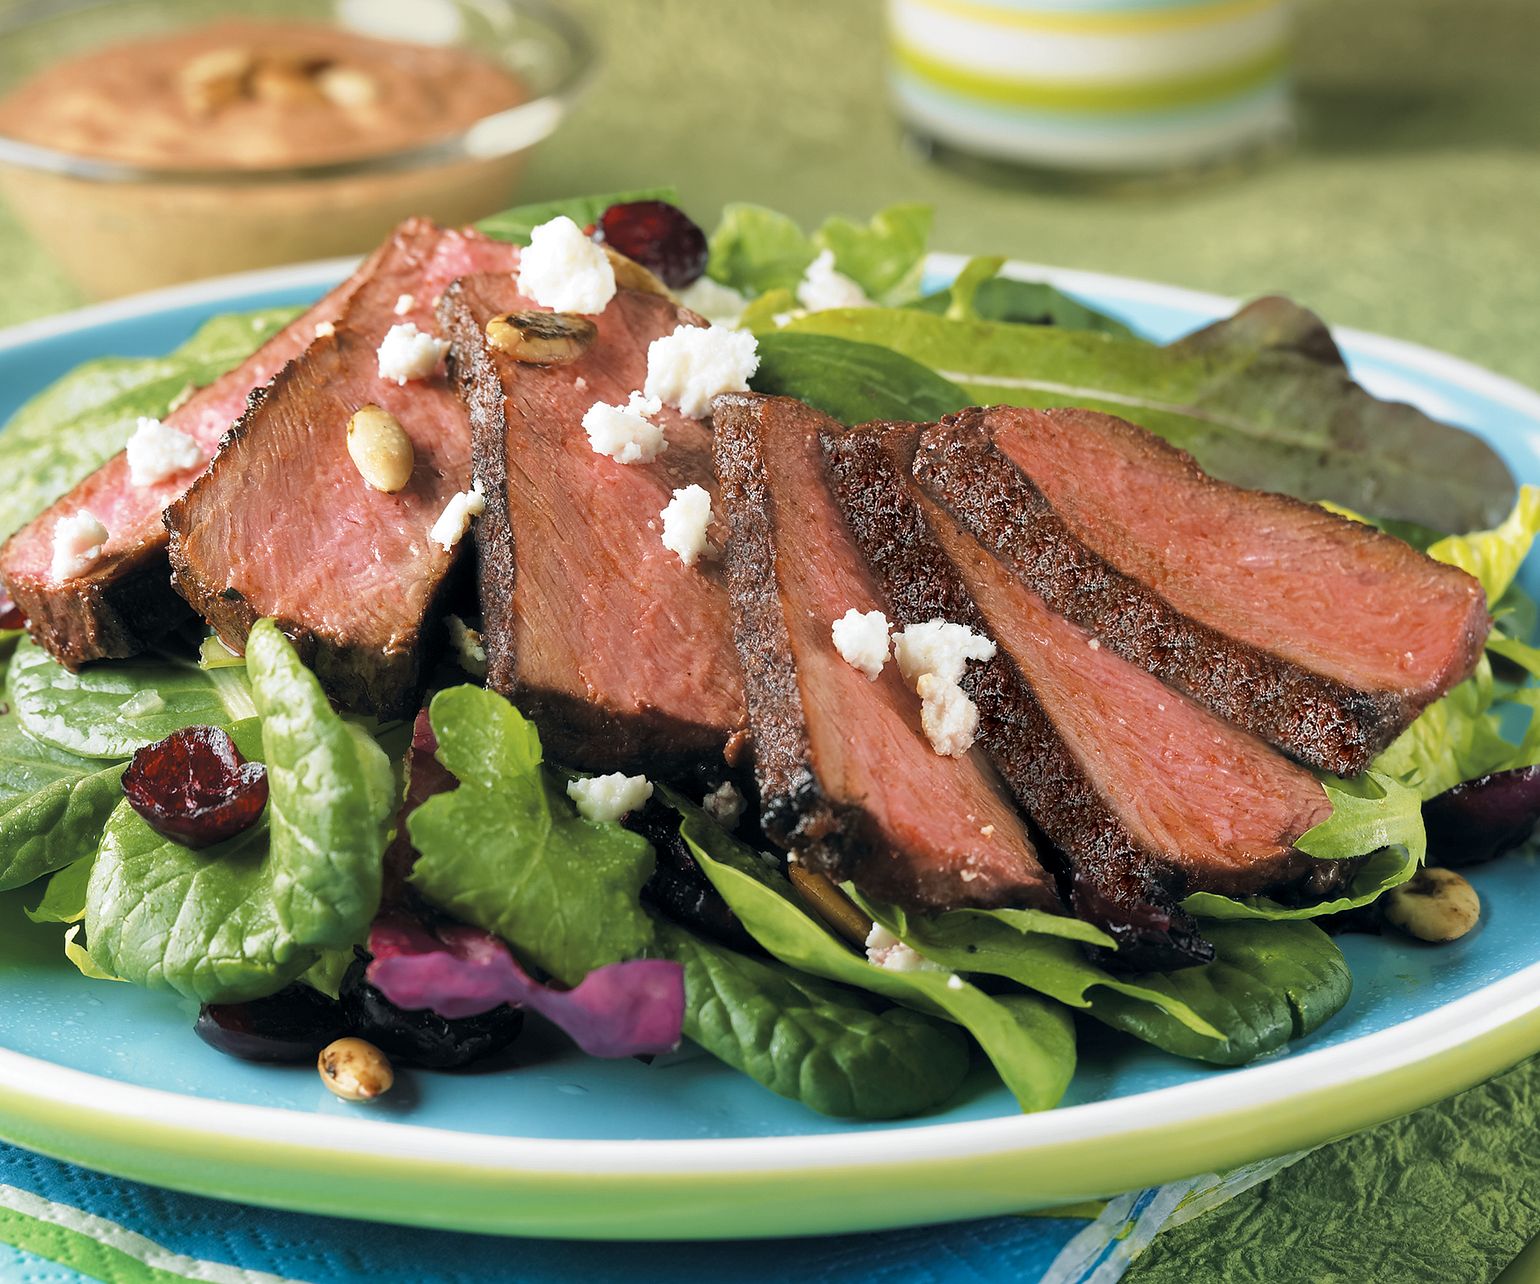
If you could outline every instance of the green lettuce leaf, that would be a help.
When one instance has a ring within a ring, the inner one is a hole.
[[[477,228],[487,236],[521,245],[527,245],[533,228],[565,214],[582,228],[597,221],[610,206],[645,200],[661,200],[677,203],[677,191],[672,185],[575,197],[522,205],[488,216],[476,224]]]
[[[121,449],[141,416],[164,417],[172,403],[189,388],[206,385],[241,362],[298,314],[299,308],[278,308],[213,318],[168,356],[145,358],[104,358],[83,363],[22,406],[0,432],[0,470],[8,479],[0,495],[0,539],[12,533]]]
[[[1064,1007],[1026,994],[1003,997],[990,994],[945,971],[896,972],[877,966],[856,954],[801,908],[789,883],[696,810],[668,795],[685,816],[680,832],[701,868],[753,938],[781,963],[813,976],[863,989],[893,1001],[956,1021],[972,1035],[1025,1111],[1048,1109],[1060,1099],[1074,1073],[1075,1047],[1072,1023]]]
[[[934,216],[930,205],[917,203],[895,204],[877,212],[866,225],[836,216],[828,218],[812,237],[816,249],[832,251],[836,270],[856,281],[871,299],[893,304],[912,298],[917,292]]]
[[[874,1119],[904,1117],[933,1109],[953,1097],[966,1077],[970,1061],[967,1041],[955,1026],[900,1006],[881,1006],[855,991],[810,977],[780,964],[753,958],[696,937],[669,922],[657,926],[661,952],[683,965],[686,997],[684,1033],[707,1051],[777,1093],[827,1115]]]
[[[1172,1016],[1171,1007],[1153,1004],[1123,990],[1099,989],[1091,996],[1093,1017],[1176,1055],[1223,1065],[1240,1065],[1280,1048],[1292,1039],[1308,1034],[1343,1007],[1352,990],[1352,976],[1339,949],[1322,930],[1308,922],[1206,922],[1203,930],[1216,949],[1215,961],[1201,966],[1129,977],[1130,985],[1167,996],[1224,1033],[1217,1042]]]
[[[719,224],[709,239],[708,275],[720,283],[755,296],[779,288],[794,292],[807,268],[817,254],[817,248],[794,220],[767,207],[746,203],[732,203],[725,206]]]
[[[1467,529],[1499,521],[1515,494],[1512,477],[1496,453],[1478,438],[1399,403],[1377,401],[1349,378],[1339,359],[1298,341],[1295,332],[1269,336],[1244,323],[1247,311],[1197,337],[1164,347],[1107,333],[949,318],[914,309],[860,308],[806,313],[787,322],[791,332],[824,334],[893,349],[933,369],[981,404],[1004,403],[1034,407],[1083,406],[1128,418],[1190,452],[1213,474],[1239,484],[1287,492],[1308,500],[1328,499],[1352,508],[1447,530]]]
[[[543,767],[537,730],[504,697],[476,687],[460,686],[437,693],[428,712],[438,743],[437,760],[460,781],[458,789],[431,798],[413,812],[407,821],[412,843],[420,855],[410,879],[426,899],[452,915],[504,938],[517,954],[565,984],[575,985],[594,968],[647,954],[654,943],[653,924],[637,899],[653,868],[653,850],[644,839],[618,825],[579,818],[560,785]]]
[[[749,385],[756,391],[795,397],[849,425],[881,419],[920,422],[930,422],[970,404],[962,390],[916,362],[885,348],[822,336],[771,332],[758,335],[759,366]]]
[[[1510,588],[1540,529],[1540,487],[1526,485],[1521,488],[1517,502],[1507,518],[1494,529],[1444,537],[1427,548],[1428,555],[1436,560],[1456,566],[1475,577],[1481,584],[1490,607],[1495,607]]]
[[[1285,905],[1265,897],[1231,898],[1208,892],[1193,893],[1182,901],[1183,908],[1202,919],[1287,921],[1310,919],[1368,905],[1385,891],[1408,880],[1425,859],[1426,843],[1419,792],[1387,774],[1372,770],[1354,781],[1323,781],[1334,813],[1301,836],[1294,845],[1318,859],[1337,860],[1365,856],[1353,872],[1344,893],[1327,901],[1303,906]]]
[[[40,923],[58,922],[66,924],[80,922],[84,918],[88,884],[96,853],[93,849],[91,853],[58,870],[49,878],[38,906],[25,911],[32,921]]]
[[[18,644],[8,675],[9,697],[22,728],[33,737],[62,751],[88,758],[119,760],[181,728],[194,725],[228,726],[256,714],[246,667],[206,671],[195,662],[168,654],[89,666],[77,673],[68,671],[28,637]]]
[[[248,639],[248,666],[260,719],[238,723],[229,730],[244,756],[267,762],[270,802],[258,823],[224,843],[196,852],[158,834],[124,801],[112,814],[90,873],[85,900],[86,937],[94,962],[110,974],[152,989],[168,989],[201,1002],[237,1002],[273,993],[311,968],[323,952],[363,941],[379,903],[382,859],[395,802],[389,762],[377,745],[334,712],[319,684],[271,621],[260,621]]]
[[[921,311],[943,314],[952,320],[978,320],[1104,332],[1131,338],[1137,337],[1128,326],[1045,283],[1025,281],[997,275],[1006,260],[997,256],[971,258],[950,286],[906,305]]]

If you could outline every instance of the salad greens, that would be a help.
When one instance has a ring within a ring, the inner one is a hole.
[[[103,358],[83,364],[25,404],[10,420],[0,438],[0,470],[8,479],[0,496],[0,539],[8,536],[122,448],[140,416],[161,417],[189,389],[207,384],[242,361],[297,315],[299,308],[278,308],[217,317],[207,322],[181,346],[162,358]]]
[[[1270,298],[1164,348],[1050,285],[1001,276],[1003,259],[974,257],[948,286],[923,292],[929,209],[896,205],[864,223],[832,217],[810,233],[776,210],[732,204],[710,238],[709,277],[748,298],[740,324],[759,338],[758,390],[795,395],[843,421],[930,420],[979,400],[1100,407],[1144,423],[1228,478],[1342,504],[1480,580],[1499,624],[1474,675],[1425,711],[1359,780],[1322,780],[1334,811],[1296,844],[1315,858],[1353,863],[1340,894],[1315,905],[1197,893],[1184,900],[1217,950],[1214,963],[1162,973],[1118,972],[1113,941],[1090,923],[1029,909],[913,914],[848,893],[872,923],[912,952],[882,967],[815,918],[780,868],[662,786],[652,805],[673,808],[684,847],[766,956],[736,950],[661,917],[643,898],[655,853],[638,833],[577,815],[531,724],[504,698],[470,685],[437,691],[427,717],[444,783],[407,816],[412,893],[461,924],[397,927],[427,939],[413,984],[453,991],[465,968],[495,955],[515,992],[580,1009],[591,1047],[629,1046],[603,1015],[620,975],[684,974],[684,1032],[710,1053],[779,1093],[831,1114],[884,1119],[936,1108],[959,1092],[977,1046],[1026,1110],[1057,1103],[1076,1069],[1075,1014],[1182,1057],[1237,1066],[1314,1030],[1347,1000],[1352,982],[1340,950],[1311,919],[1366,905],[1413,874],[1426,853],[1421,804],[1462,781],[1540,760],[1540,650],[1523,642],[1537,610],[1514,580],[1540,528],[1540,490],[1525,488],[1505,520],[1511,479],[1486,447],[1408,407],[1377,402],[1351,381],[1326,327],[1308,310]],[[65,953],[85,973],[224,1003],[262,996],[298,980],[335,996],[357,946],[381,927],[382,860],[402,794],[390,767],[407,732],[339,716],[276,626],[260,622],[242,659],[214,643],[69,673],[24,637],[4,660],[8,706],[0,714],[0,891],[48,879],[32,918],[66,926]],[[212,319],[169,357],[93,360],[27,403],[0,437],[0,460],[19,481],[0,502],[0,534],[15,528],[120,447],[139,415],[162,415],[183,391],[216,378],[295,314],[289,309]],[[215,848],[195,852],[159,835],[123,801],[120,775],[134,750],[192,723],[220,726],[269,771],[270,803],[258,824]],[[557,213],[588,225],[616,201],[675,198],[670,187],[520,206],[482,222],[485,233],[517,243]],[[808,268],[824,253],[873,306],[810,311],[798,296]]]

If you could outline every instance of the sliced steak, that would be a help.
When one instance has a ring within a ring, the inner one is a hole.
[[[696,483],[714,492],[710,428],[669,408],[653,419],[665,428],[668,446],[654,461],[623,464],[592,449],[581,420],[594,403],[623,404],[645,381],[649,344],[692,316],[658,295],[623,288],[596,321],[599,334],[583,355],[569,364],[543,366],[518,362],[487,342],[485,324],[495,316],[534,305],[520,298],[510,277],[469,277],[446,292],[440,311],[444,334],[452,340],[455,377],[473,424],[476,474],[486,489],[487,509],[477,524],[481,600],[489,686],[513,699],[535,722],[553,759],[594,770],[634,769],[675,779],[702,759],[738,754],[745,720],[743,685],[732,644],[731,616],[721,567],[707,557],[690,567],[661,543],[661,515],[675,489]]]
[[[450,280],[469,272],[515,268],[516,250],[473,233],[445,231],[425,220],[412,220],[397,229],[339,317],[334,334],[321,338],[277,376],[231,430],[208,470],[165,514],[176,587],[228,645],[239,651],[256,619],[274,616],[335,700],[350,709],[392,717],[413,713],[423,679],[425,654],[442,640],[424,633],[468,540],[447,552],[428,535],[450,498],[471,486],[469,421],[443,372],[401,385],[378,374],[377,347],[392,326],[406,322],[433,333],[435,304]],[[408,486],[393,495],[369,489],[347,451],[347,426],[355,411],[371,403],[392,413],[413,443],[415,466]]]
[[[1312,875],[1323,866],[1292,849],[1292,840],[1330,813],[1330,804],[1314,775],[1098,644],[1097,639],[1047,607],[914,482],[911,472],[919,429],[895,423],[827,433],[822,441],[841,508],[903,625],[943,617],[989,634],[1000,647],[993,661],[970,667],[963,683],[981,710],[981,742],[1034,822],[1070,863],[1076,911],[1113,929],[1135,959],[1196,961],[1206,953],[1175,900],[1196,889],[1237,895],[1270,890]]]
[[[981,750],[956,759],[935,753],[920,727],[920,701],[891,660],[873,681],[847,663],[832,644],[831,625],[848,611],[889,610],[890,605],[840,514],[826,472],[818,436],[838,429],[834,421],[790,398],[729,394],[714,403],[715,455],[730,527],[727,557],[737,648],[744,667],[764,829],[811,868],[907,906],[930,909],[1008,905],[1056,906],[1056,895],[1026,831]]]
[[[1041,411],[999,407],[959,412],[924,433],[915,469],[922,482],[1054,609],[1073,619],[1121,655],[1303,761],[1342,775],[1356,775],[1432,701],[1473,671],[1491,622],[1475,579],[1367,526],[1288,497],[1243,489],[1208,477],[1187,454],[1119,418],[1081,410]]]
[[[0,578],[26,616],[33,638],[71,670],[93,660],[134,656],[192,613],[172,587],[163,512],[193,482],[203,465],[155,484],[134,486],[125,452],[120,452],[14,535],[0,551]],[[378,254],[236,368],[200,390],[164,418],[167,425],[193,437],[208,461],[225,433],[245,409],[248,397],[313,342],[317,326],[334,320],[355,288],[372,272]],[[100,558],[82,574],[59,582],[51,574],[54,532],[59,521],[82,511],[92,513],[110,533]]]

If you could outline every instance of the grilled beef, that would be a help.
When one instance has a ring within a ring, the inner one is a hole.
[[[1056,896],[1025,829],[980,750],[956,759],[936,754],[920,729],[920,702],[891,661],[873,681],[846,662],[832,644],[831,627],[847,611],[886,610],[890,607],[839,512],[826,474],[818,434],[836,428],[832,420],[790,398],[728,394],[715,401],[715,455],[730,531],[726,554],[738,653],[743,663],[764,827],[773,839],[794,851],[806,866],[905,905],[930,909],[1018,904],[1053,907]]]
[[[822,443],[843,513],[903,625],[942,617],[992,635],[1000,648],[994,660],[970,668],[963,683],[981,710],[981,740],[1024,808],[1069,863],[1076,911],[1110,928],[1126,947],[1119,958],[1164,963],[1201,960],[1207,952],[1175,900],[1194,889],[1234,894],[1264,891],[1311,875],[1322,866],[1292,849],[1292,840],[1331,812],[1323,790],[1311,774],[1128,662],[1043,604],[921,490],[910,475],[919,429],[895,423],[826,433]]]
[[[377,348],[392,325],[408,323],[432,333],[434,306],[447,283],[468,272],[514,268],[516,250],[473,233],[447,232],[422,219],[399,227],[340,315],[334,334],[321,338],[277,376],[233,427],[207,471],[165,514],[176,587],[231,648],[242,649],[252,623],[274,616],[333,697],[346,708],[388,716],[408,716],[415,708],[423,676],[424,650],[441,642],[423,631],[448,585],[466,541],[447,552],[428,533],[451,497],[471,485],[469,422],[444,373],[399,385],[378,374]],[[415,464],[409,485],[393,495],[368,488],[347,450],[347,426],[354,412],[371,403],[393,414],[412,441]]]
[[[923,484],[1036,593],[1120,655],[1305,762],[1342,775],[1356,775],[1433,700],[1472,672],[1491,622],[1477,581],[1369,527],[1291,498],[1238,488],[1205,475],[1189,456],[1125,420],[1082,410],[1038,411],[999,407],[959,412],[924,432],[915,469]]]
[[[471,277],[447,291],[440,311],[444,334],[452,340],[454,374],[473,424],[476,475],[486,489],[487,509],[477,525],[483,628],[489,686],[513,699],[534,720],[553,759],[596,770],[630,768],[676,778],[698,760],[741,749],[745,713],[742,681],[732,646],[730,609],[720,568],[707,558],[689,567],[661,543],[661,515],[674,489],[697,484],[714,491],[709,427],[668,408],[653,420],[665,428],[668,446],[654,461],[624,464],[592,450],[581,421],[595,403],[621,404],[645,382],[648,345],[693,317],[658,295],[623,288],[596,321],[598,336],[578,360],[552,367],[521,363],[488,343],[485,326],[490,318],[533,305],[519,297],[510,277]]]
[[[119,453],[14,535],[0,551],[0,578],[26,617],[34,639],[71,670],[96,659],[133,657],[190,614],[187,603],[172,589],[163,512],[191,484],[202,465],[152,485],[133,485],[125,451]],[[373,271],[372,259],[237,367],[200,390],[164,418],[167,425],[193,437],[207,459],[213,456],[223,435],[247,405],[248,396],[312,343],[318,325],[334,320],[357,285]],[[91,512],[110,533],[101,557],[80,576],[60,581],[50,574],[54,531],[58,521],[82,511]]]

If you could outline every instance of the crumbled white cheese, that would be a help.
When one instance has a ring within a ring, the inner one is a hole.
[[[480,516],[485,511],[485,494],[480,480],[474,480],[470,491],[457,493],[450,499],[430,530],[429,539],[441,545],[446,552],[451,550],[466,534],[473,518]]]
[[[592,821],[613,822],[646,803],[653,795],[653,786],[644,775],[628,776],[621,773],[609,774],[568,782],[566,792],[573,801],[580,815]]]
[[[329,337],[335,334],[336,330],[335,324],[330,321],[323,321],[317,324],[314,334],[316,338]]]
[[[890,627],[884,613],[874,610],[862,614],[852,608],[832,624],[832,638],[834,646],[845,661],[873,681],[879,676],[890,654]]]
[[[730,328],[736,326],[749,303],[748,297],[734,288],[719,283],[703,275],[677,295],[681,305],[705,318],[713,324]]]
[[[961,757],[971,749],[976,736],[979,720],[978,709],[960,686],[933,673],[923,673],[916,686],[922,700],[921,717],[922,728],[936,753],[946,756]]]
[[[730,782],[725,782],[703,796],[702,809],[723,828],[730,831],[735,827],[746,808],[746,800],[742,793]]]
[[[962,977],[954,973],[948,977],[947,983],[947,987],[952,990],[961,990],[965,988],[965,983]]]
[[[809,312],[839,308],[873,307],[872,302],[857,282],[835,269],[833,251],[825,249],[810,264],[796,290],[796,298]]]
[[[1094,651],[1100,649],[1100,643],[1099,639],[1093,637],[1088,640],[1088,648]]]
[[[411,312],[416,304],[415,296],[410,293],[402,293],[396,301],[393,310],[396,316],[404,316]]]
[[[109,536],[107,529],[88,511],[83,509],[57,521],[54,530],[52,550],[51,577],[57,582],[78,576],[98,559]]]
[[[670,335],[656,339],[649,345],[647,373],[644,388],[646,395],[674,405],[691,418],[700,418],[709,413],[713,398],[723,392],[748,390],[748,380],[758,368],[757,341],[752,333],[717,326],[703,327],[681,325]]]
[[[380,378],[394,381],[400,386],[409,381],[425,379],[432,375],[448,351],[451,344],[420,331],[414,323],[401,323],[391,327],[379,346],[377,352],[378,371]]]
[[[201,464],[204,456],[195,439],[186,433],[165,425],[157,418],[139,417],[135,432],[127,441],[126,452],[131,484],[137,487],[153,485]]]
[[[617,292],[614,269],[603,249],[584,233],[570,217],[559,216],[533,229],[529,245],[520,252],[517,285],[519,292],[539,305],[556,311],[589,314],[601,313]]]
[[[625,405],[596,403],[585,412],[582,422],[592,449],[621,463],[653,462],[668,446],[663,427],[649,418],[662,412],[661,402],[633,391]]]
[[[956,684],[962,677],[968,660],[990,660],[996,655],[996,644],[991,640],[966,626],[937,618],[911,626],[894,635],[894,649],[901,671],[910,682],[916,682],[921,674],[930,673]]]
[[[661,513],[663,523],[662,542],[664,547],[677,554],[686,566],[693,566],[708,546],[706,534],[712,514],[710,493],[697,484],[673,490],[671,500]]]
[[[939,965],[925,958],[880,924],[874,924],[865,941],[867,961],[887,970],[898,972],[944,971]]]
[[[465,671],[477,677],[485,677],[487,672],[487,657],[480,632],[470,627],[458,615],[448,615],[445,620],[451,646],[460,665]]]

